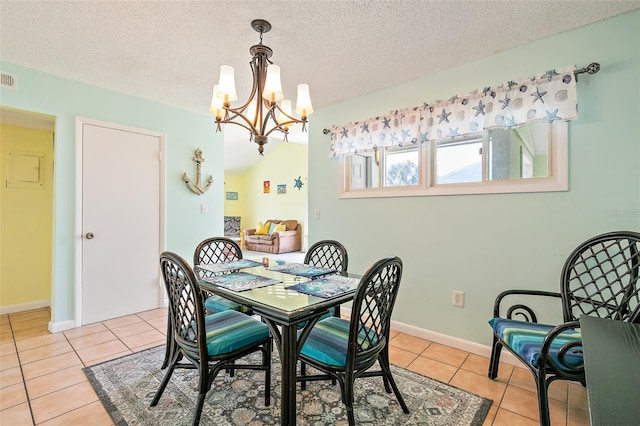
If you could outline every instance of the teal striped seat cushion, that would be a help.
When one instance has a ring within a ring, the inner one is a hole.
[[[537,369],[540,365],[540,354],[543,341],[546,336],[555,326],[551,325],[519,321],[500,318],[493,318],[489,322],[495,334],[528,363]],[[554,364],[561,368],[566,370],[559,361],[558,356],[558,352],[563,345],[570,342],[581,342],[581,333],[574,330],[567,330],[556,337],[553,342],[550,349],[549,354]],[[582,347],[578,346],[570,350],[565,357],[565,362],[572,366],[578,366],[582,364],[583,360]]]
[[[268,327],[260,321],[250,316],[232,310],[228,310],[215,314],[206,316],[205,321],[207,348],[209,356],[215,356],[231,352],[250,345],[269,336]]]
[[[207,298],[204,303],[204,306],[207,312],[213,314],[229,310],[237,311],[243,313],[247,314],[252,312],[251,308],[247,306],[216,295],[212,295]]]
[[[319,321],[330,317],[333,317],[335,312],[335,307],[334,309],[333,307],[329,309],[328,312],[320,316]],[[304,327],[307,323],[307,321],[303,321],[303,322],[297,324],[298,328],[304,328]]]
[[[333,366],[342,367],[346,366],[346,360],[348,344],[350,321],[332,316],[316,322],[310,333],[301,350],[302,354],[319,362]],[[364,330],[360,335],[359,341],[363,342]]]

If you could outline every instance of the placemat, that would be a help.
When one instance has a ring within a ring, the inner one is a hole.
[[[270,270],[293,275],[312,278],[329,274],[337,272],[336,269],[320,267],[299,263],[286,263],[282,265],[275,265],[268,268]]]
[[[243,291],[267,286],[282,282],[279,280],[275,279],[252,274],[243,272],[232,273],[203,278],[206,281],[233,291]]]
[[[347,292],[352,291],[356,289],[360,281],[359,279],[340,276],[336,275],[317,279],[287,287],[288,290],[294,290],[300,293],[307,294],[323,298],[329,298]]]
[[[210,272],[218,273],[231,271],[254,267],[263,265],[259,262],[248,259],[240,259],[237,260],[226,262],[210,264],[201,264],[197,265],[197,268]]]

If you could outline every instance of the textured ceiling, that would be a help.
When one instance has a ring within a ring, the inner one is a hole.
[[[269,20],[274,28],[264,35],[264,43],[274,50],[273,61],[281,66],[285,97],[294,99],[297,83],[309,83],[314,109],[465,63],[529,42],[639,8],[640,1],[434,1],[430,0],[374,1],[20,1],[0,0],[0,60],[97,86],[204,113],[208,112],[212,87],[217,81],[220,64],[234,66],[239,98],[246,99],[250,90],[249,47],[260,40],[249,24],[254,18]],[[247,136],[230,134],[225,139],[233,148],[225,149],[225,169],[238,172],[248,166],[237,159],[257,156],[255,146],[233,140],[239,137],[244,142]]]

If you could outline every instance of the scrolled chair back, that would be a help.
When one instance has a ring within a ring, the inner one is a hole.
[[[581,315],[586,315],[632,322],[640,322],[640,233],[628,231],[620,231],[602,234],[587,240],[575,249],[568,257],[563,268],[561,279],[563,298],[563,312],[565,322],[578,320]]]

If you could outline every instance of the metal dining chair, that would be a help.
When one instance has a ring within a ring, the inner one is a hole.
[[[240,369],[265,370],[264,390],[265,394],[265,407],[270,404],[271,359],[272,343],[267,325],[250,316],[231,310],[205,316],[202,294],[199,282],[190,266],[179,256],[170,252],[164,252],[160,257],[160,265],[169,300],[170,331],[172,340],[176,343],[176,349],[172,352],[168,367],[162,382],[150,404],[152,407],[157,405],[175,369],[180,368],[199,370],[198,395],[192,425],[198,425],[206,395],[209,391],[216,376],[223,369]],[[235,363],[235,361],[255,352],[261,352],[261,364]]]
[[[388,348],[391,316],[400,284],[403,264],[399,257],[389,257],[381,260],[372,265],[360,280],[353,300],[350,320],[334,317],[322,319],[309,328],[302,331],[299,339],[304,342],[299,355],[300,362],[310,365],[325,374],[308,375],[302,374],[297,378],[303,385],[308,381],[335,379],[340,383],[342,400],[346,407],[349,425],[353,426],[355,422],[353,407],[355,380],[361,377],[382,376],[386,393],[394,393],[404,413],[409,411],[391,374]],[[380,370],[370,370],[377,363]]]

